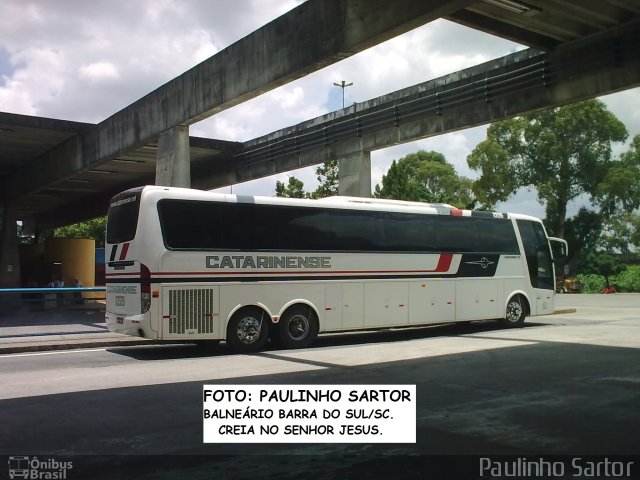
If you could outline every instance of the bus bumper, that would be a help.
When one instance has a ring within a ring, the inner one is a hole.
[[[106,312],[105,317],[107,328],[112,332],[131,336],[156,339],[155,332],[151,330],[148,315],[143,314],[139,315],[125,315]]]

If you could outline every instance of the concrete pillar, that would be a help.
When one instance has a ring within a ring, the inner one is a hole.
[[[339,178],[338,191],[339,195],[361,197],[371,197],[371,159],[370,152],[366,151],[360,151],[346,156],[341,155],[338,162],[339,168]]]
[[[14,206],[7,202],[0,205],[0,288],[20,287],[20,268],[17,232],[16,215]]]
[[[155,185],[182,187],[191,188],[190,162],[189,126],[180,125],[162,133],[158,140],[158,146]]]

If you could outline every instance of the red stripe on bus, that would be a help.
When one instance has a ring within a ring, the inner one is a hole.
[[[441,269],[440,265],[442,262],[441,260],[435,270],[360,270],[340,271],[298,271],[294,270],[290,271],[264,271],[260,270],[238,271],[232,271],[222,272],[218,271],[204,272],[152,272],[150,276],[170,276],[185,275],[208,276],[248,275],[256,276],[256,274],[267,275],[320,275],[343,274],[391,274],[395,273],[399,274],[408,273],[439,273],[446,272],[449,268]],[[115,273],[110,275],[115,276],[119,274]]]
[[[221,272],[217,271],[207,272],[151,272],[151,277],[175,276],[193,275],[195,279],[200,276],[239,276],[248,275],[255,276],[256,274],[265,275],[281,276],[302,275],[335,275],[358,274],[412,274],[445,273],[449,270],[451,259],[441,259],[438,264],[436,270],[383,270],[379,271],[369,270],[333,271],[262,271],[255,270],[251,271],[233,271]],[[127,276],[131,277],[140,275],[140,273],[117,273],[106,273],[105,277],[115,278]]]
[[[441,254],[439,259],[438,264],[435,270],[438,273],[447,272],[450,268],[453,257],[453,253],[444,253],[446,254]]]
[[[294,270],[282,271],[247,270],[248,271],[219,271],[212,269],[207,271],[193,272],[151,272],[150,276],[165,276],[188,275],[208,276],[239,275],[253,275],[257,273],[268,275],[288,275],[297,274],[308,275],[347,274],[378,274],[401,273],[443,273],[449,271],[453,258],[454,253],[444,253],[440,255],[436,268],[431,270],[328,270],[320,271],[316,270],[298,271]],[[132,276],[140,275],[140,272],[110,272],[105,275],[109,277]]]
[[[130,244],[128,243],[124,243],[120,254],[119,259],[121,261],[125,260],[129,247]]]
[[[463,210],[455,208],[453,208],[452,210],[451,208],[450,214],[453,216],[463,216]]]

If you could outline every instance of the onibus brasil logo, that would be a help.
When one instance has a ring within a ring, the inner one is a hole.
[[[10,456],[8,461],[9,475],[10,479],[58,480],[64,480],[68,478],[67,472],[73,468],[73,462],[67,461],[60,461],[52,458],[40,459],[36,456],[32,457],[26,456]]]

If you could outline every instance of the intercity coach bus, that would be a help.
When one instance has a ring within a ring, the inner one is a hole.
[[[244,196],[170,187],[144,186],[120,193],[110,201],[106,237],[106,321],[110,331],[153,339],[208,341],[224,340],[238,351],[256,351],[269,340],[285,349],[310,346],[319,333],[422,325],[498,318],[507,327],[521,327],[526,317],[554,312],[554,251],[566,251],[566,241],[547,237],[542,221],[526,215],[460,210],[449,205],[362,198],[334,197],[318,200]]]

